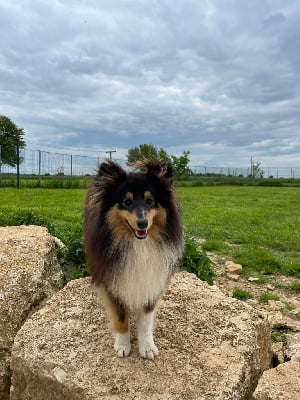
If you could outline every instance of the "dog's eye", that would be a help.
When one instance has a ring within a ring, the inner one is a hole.
[[[154,200],[152,198],[148,198],[146,201],[146,203],[150,206],[152,206],[154,204]]]
[[[123,205],[126,207],[128,207],[132,204],[132,200],[129,198],[128,198],[123,201]]]

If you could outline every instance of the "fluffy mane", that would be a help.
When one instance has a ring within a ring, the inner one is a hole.
[[[116,240],[109,227],[107,219],[107,214],[111,208],[123,201],[119,196],[120,188],[128,183],[133,186],[140,187],[148,184],[156,190],[160,205],[166,211],[166,223],[159,240],[160,246],[176,249],[177,254],[182,254],[182,230],[181,219],[173,185],[173,171],[170,163],[162,164],[156,160],[145,160],[137,162],[133,166],[134,171],[127,172],[116,162],[106,159],[99,167],[92,186],[87,195],[85,204],[84,241],[88,264],[92,280],[96,284],[109,284],[120,271],[128,250],[134,248],[125,236],[122,240]]]

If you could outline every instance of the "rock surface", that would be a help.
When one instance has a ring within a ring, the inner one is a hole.
[[[300,356],[288,362],[281,364],[275,368],[265,371],[253,395],[252,400],[295,400],[300,398]]]
[[[246,400],[251,397],[262,371],[269,367],[270,345],[269,325],[252,307],[235,299],[226,297],[215,287],[210,287],[189,273],[179,273],[174,276],[169,289],[160,303],[157,314],[155,336],[160,355],[153,361],[141,359],[138,354],[134,321],[131,321],[133,340],[133,350],[129,357],[120,359],[114,354],[111,336],[105,314],[101,305],[99,293],[90,283],[89,278],[72,281],[67,286],[48,301],[45,307],[33,315],[23,326],[16,337],[12,353],[13,385],[11,391],[11,400],[47,400],[152,399]]]
[[[15,335],[30,314],[42,305],[42,303],[56,291],[62,287],[63,282],[62,280],[63,276],[58,265],[55,253],[54,241],[48,232],[46,228],[34,226],[21,226],[19,227],[4,227],[0,228],[0,399],[3,400],[7,399],[9,395],[10,379],[10,367],[9,369],[11,347],[13,343]]]

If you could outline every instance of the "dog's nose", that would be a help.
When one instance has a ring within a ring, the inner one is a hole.
[[[143,218],[139,218],[138,220],[137,218],[137,227],[142,230],[146,229],[148,225],[148,220]]]

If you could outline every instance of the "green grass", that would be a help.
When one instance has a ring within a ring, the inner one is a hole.
[[[177,188],[182,207],[186,229],[194,235],[206,239],[209,247],[203,247],[208,250],[215,247],[216,251],[232,257],[234,261],[243,265],[243,273],[249,275],[256,271],[262,274],[280,274],[300,277],[300,188],[285,187],[279,188],[275,187],[239,186],[206,187],[196,187]]]
[[[295,293],[300,294],[300,282],[296,282],[292,284],[287,287],[290,291]]]
[[[270,300],[279,301],[280,299],[281,298],[277,295],[272,293],[265,292],[267,293],[263,293],[259,298],[259,302],[263,303],[267,303]]]
[[[233,289],[232,297],[236,298],[240,300],[247,300],[253,297],[253,296],[249,291],[241,289],[237,287]]]
[[[86,275],[85,258],[82,248],[82,224],[83,206],[86,190],[62,189],[22,189],[0,188],[0,226],[28,224],[46,226],[52,235],[61,239],[67,246],[65,250],[59,250],[60,261],[66,266],[71,264],[71,268],[66,268],[66,273],[67,279],[71,279]]]
[[[183,212],[185,231],[196,237],[202,238],[206,240],[202,247],[207,251],[215,251],[230,258],[243,265],[243,274],[247,276],[253,273],[261,277],[273,274],[279,274],[300,277],[300,187],[218,186],[202,186],[200,187],[179,187],[177,191]],[[79,239],[82,225],[83,203],[87,189],[28,189],[0,188],[0,225],[8,225],[12,223],[24,223],[21,218],[29,219],[29,223],[39,223],[50,227],[52,233],[66,243],[73,243],[74,247],[72,251],[75,257],[79,250]]]

